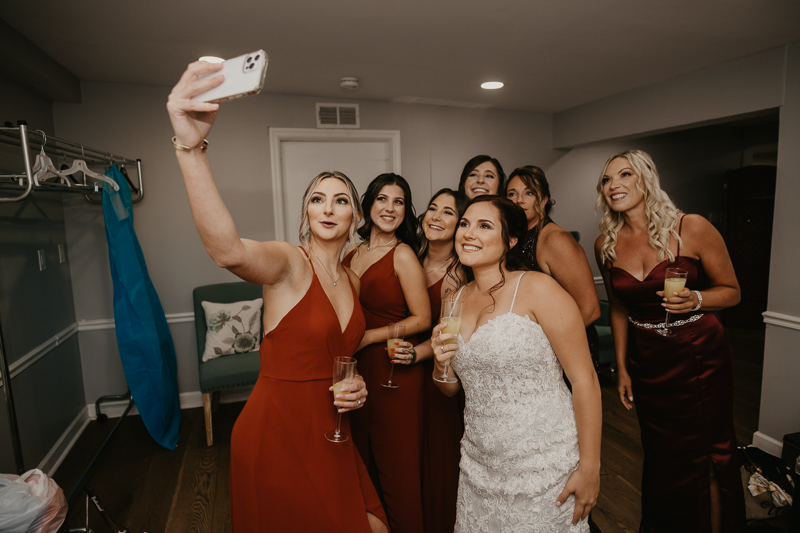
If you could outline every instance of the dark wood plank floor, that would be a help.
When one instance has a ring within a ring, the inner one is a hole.
[[[208,448],[205,443],[203,408],[183,410],[178,447],[172,451],[162,448],[150,437],[139,415],[125,419],[83,485],[93,488],[108,513],[117,524],[127,527],[132,533],[190,532],[195,533],[224,533],[231,531],[228,507],[229,487],[230,437],[233,425],[244,403],[221,405],[214,418],[215,446]],[[66,492],[70,491],[117,420],[110,420],[103,424],[92,421],[53,478]],[[70,529],[85,525],[85,493],[81,492],[73,500],[65,523]],[[92,506],[89,513],[91,528],[97,533],[108,531],[98,512]]]
[[[234,422],[244,403],[221,405],[214,417],[215,446],[206,447],[202,408],[183,410],[178,449],[171,451],[162,449],[148,434],[139,416],[130,416],[122,424],[83,485],[93,488],[113,519],[134,533],[227,533],[231,530],[228,509],[229,487],[230,436]],[[601,492],[593,517],[604,533],[636,533],[640,514],[640,485],[643,455],[635,411],[626,411],[618,400],[614,384],[608,376],[603,376],[602,385],[604,425],[602,445]],[[764,332],[729,331],[734,349],[736,380],[735,414],[737,434],[743,444],[748,444],[757,428],[763,357]],[[103,425],[92,421],[53,478],[68,493],[116,422],[110,420]],[[69,528],[83,527],[85,519],[85,492],[73,499],[66,523]],[[90,507],[90,527],[97,533],[108,531],[96,510]]]

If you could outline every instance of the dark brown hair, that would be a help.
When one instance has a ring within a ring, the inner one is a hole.
[[[518,254],[510,253],[512,249],[509,241],[513,238],[518,239],[515,245],[520,245],[527,231],[527,219],[523,209],[509,200],[497,195],[483,195],[475,198],[471,201],[467,208],[479,203],[490,203],[498,212],[500,216],[501,235],[505,246],[505,252],[499,263],[499,267],[502,278],[498,284],[489,289],[490,296],[505,284],[505,278],[502,267],[510,271],[524,271],[529,269]],[[454,262],[454,268],[462,268],[469,283],[475,279],[472,268],[461,264],[460,259]]]
[[[359,236],[365,240],[369,239],[371,229],[373,222],[370,215],[372,206],[383,187],[387,185],[396,185],[403,189],[405,213],[404,218],[400,225],[395,231],[396,236],[399,241],[409,245],[416,255],[418,248],[418,244],[416,232],[417,221],[412,199],[410,187],[407,182],[402,176],[392,173],[386,173],[378,176],[370,183],[366,191],[361,198],[361,202],[364,219],[364,223],[358,230]]]
[[[534,209],[539,219],[538,226],[540,230],[543,225],[544,220],[555,203],[550,194],[549,185],[544,171],[539,167],[532,165],[516,168],[509,176],[508,183],[515,177],[518,177],[523,183],[535,196]],[[542,211],[541,203],[544,198],[548,199]]]
[[[466,194],[465,187],[465,182],[471,172],[480,165],[486,162],[490,162],[495,167],[497,171],[498,187],[497,194],[501,196],[504,192],[505,174],[501,165],[498,160],[487,155],[479,155],[470,159],[463,168],[460,178],[458,192]]]

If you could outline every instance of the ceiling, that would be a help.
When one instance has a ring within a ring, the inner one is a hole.
[[[271,57],[264,92],[435,104],[552,113],[691,71],[800,40],[800,2],[793,0],[502,0],[245,0],[176,2],[168,0],[58,0],[3,0],[0,4],[0,17],[81,80],[171,86],[176,82],[186,64],[205,54],[228,58],[261,48]],[[342,76],[358,76],[361,88],[355,93],[343,93],[338,84]],[[499,80],[507,85],[496,92],[479,89],[480,82]]]

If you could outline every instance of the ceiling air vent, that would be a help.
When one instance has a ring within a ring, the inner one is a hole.
[[[360,128],[359,109],[358,104],[338,104],[316,103],[317,128]]]

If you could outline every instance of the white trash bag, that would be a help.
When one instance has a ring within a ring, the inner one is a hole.
[[[33,469],[20,476],[8,474],[0,474],[0,533],[56,533],[64,521],[68,510],[63,491],[56,483],[39,469]]]

